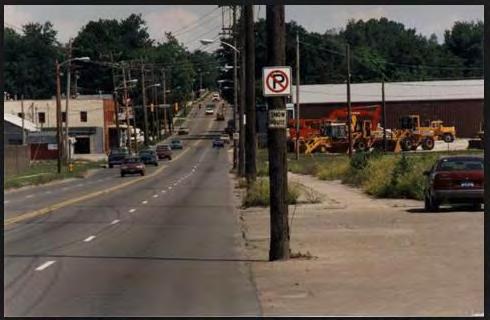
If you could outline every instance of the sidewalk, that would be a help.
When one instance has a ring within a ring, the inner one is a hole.
[[[360,315],[373,316],[465,316],[483,312],[484,300],[484,267],[483,212],[443,212],[436,214],[421,213],[422,202],[410,200],[393,200],[387,201],[370,198],[359,191],[336,182],[321,181],[313,177],[290,174],[290,178],[310,187],[323,194],[324,200],[321,204],[289,206],[291,252],[304,256],[286,261],[268,262],[269,234],[269,208],[254,208],[239,210],[248,258],[265,262],[250,262],[264,316],[294,315],[317,316],[323,315],[338,316]]]

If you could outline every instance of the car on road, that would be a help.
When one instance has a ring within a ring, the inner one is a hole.
[[[437,211],[440,205],[445,203],[452,204],[470,204],[473,208],[477,210],[481,209],[481,205],[484,201],[484,162],[482,156],[444,156],[437,160],[431,169],[423,172],[427,177],[427,186],[425,190],[425,209],[428,211]]]
[[[179,149],[183,149],[183,145],[182,140],[178,139],[172,139],[170,143],[171,148],[172,150]]]
[[[185,135],[189,134],[189,129],[186,127],[180,127],[178,130],[178,135]]]
[[[224,134],[220,136],[220,139],[224,141],[224,143],[225,143],[229,144],[230,142],[230,136],[226,134]]]
[[[139,152],[139,156],[142,161],[145,165],[148,164],[152,164],[156,166],[158,166],[158,157],[156,151],[151,149],[146,149]]]
[[[213,138],[213,145],[212,143],[213,148],[224,148],[224,142],[223,140],[219,138],[215,138],[214,140]]]
[[[112,149],[109,154],[108,157],[108,164],[109,168],[113,168],[114,165],[121,165],[126,157],[130,154],[129,153],[127,149],[119,148],[121,149]]]
[[[123,177],[127,174],[139,174],[142,176],[146,175],[145,174],[145,165],[139,156],[129,156],[124,159],[124,160],[120,168],[120,173],[122,178]]]
[[[158,158],[159,159],[166,159],[171,160],[172,158],[172,149],[170,145],[168,144],[161,144],[156,146],[156,151]]]
[[[205,110],[205,114],[208,115],[213,115],[214,113],[214,107],[207,106]]]
[[[212,97],[212,101],[219,101],[220,99],[219,95],[218,93],[214,93]]]

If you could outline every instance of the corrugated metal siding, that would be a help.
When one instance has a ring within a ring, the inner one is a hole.
[[[484,100],[477,100],[463,100],[431,101],[399,102],[390,102],[386,103],[387,123],[387,128],[394,128],[398,127],[398,120],[400,116],[412,114],[419,114],[421,118],[421,124],[428,120],[443,120],[444,124],[449,126],[454,125],[456,128],[457,137],[468,138],[474,137],[480,128],[480,123],[483,118],[483,114]],[[339,108],[348,108],[345,104],[339,103],[334,104],[301,104],[301,118],[317,118],[324,117],[329,110]],[[357,106],[370,105],[373,103],[352,103],[352,107]]]

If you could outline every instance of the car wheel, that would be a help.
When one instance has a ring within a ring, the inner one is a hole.
[[[412,149],[412,142],[409,138],[405,138],[401,141],[400,145],[401,143],[401,149],[404,151],[408,151]]]
[[[123,173],[121,173],[121,177],[125,177],[125,174]]]
[[[430,197],[429,200],[429,205],[430,211],[435,212],[437,212],[439,209],[440,204],[434,197]]]
[[[113,168],[113,164],[109,164],[109,168]]]
[[[158,162],[155,162],[154,165],[157,166],[159,165]]]
[[[172,161],[172,157],[168,157],[169,162],[171,159]]]
[[[444,142],[449,143],[453,142],[454,140],[454,138],[452,134],[448,133],[444,134],[443,138]]]
[[[144,170],[143,172],[142,170],[140,174],[142,175],[140,176],[142,176],[146,175],[145,174]]]

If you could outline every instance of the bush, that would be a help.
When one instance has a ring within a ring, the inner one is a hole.
[[[270,205],[269,186],[269,179],[258,179],[247,189],[246,195],[243,199],[242,204],[244,207],[248,207],[259,206],[266,207]],[[288,191],[286,200],[288,204],[296,204],[301,193],[300,186],[296,183],[289,183]]]

